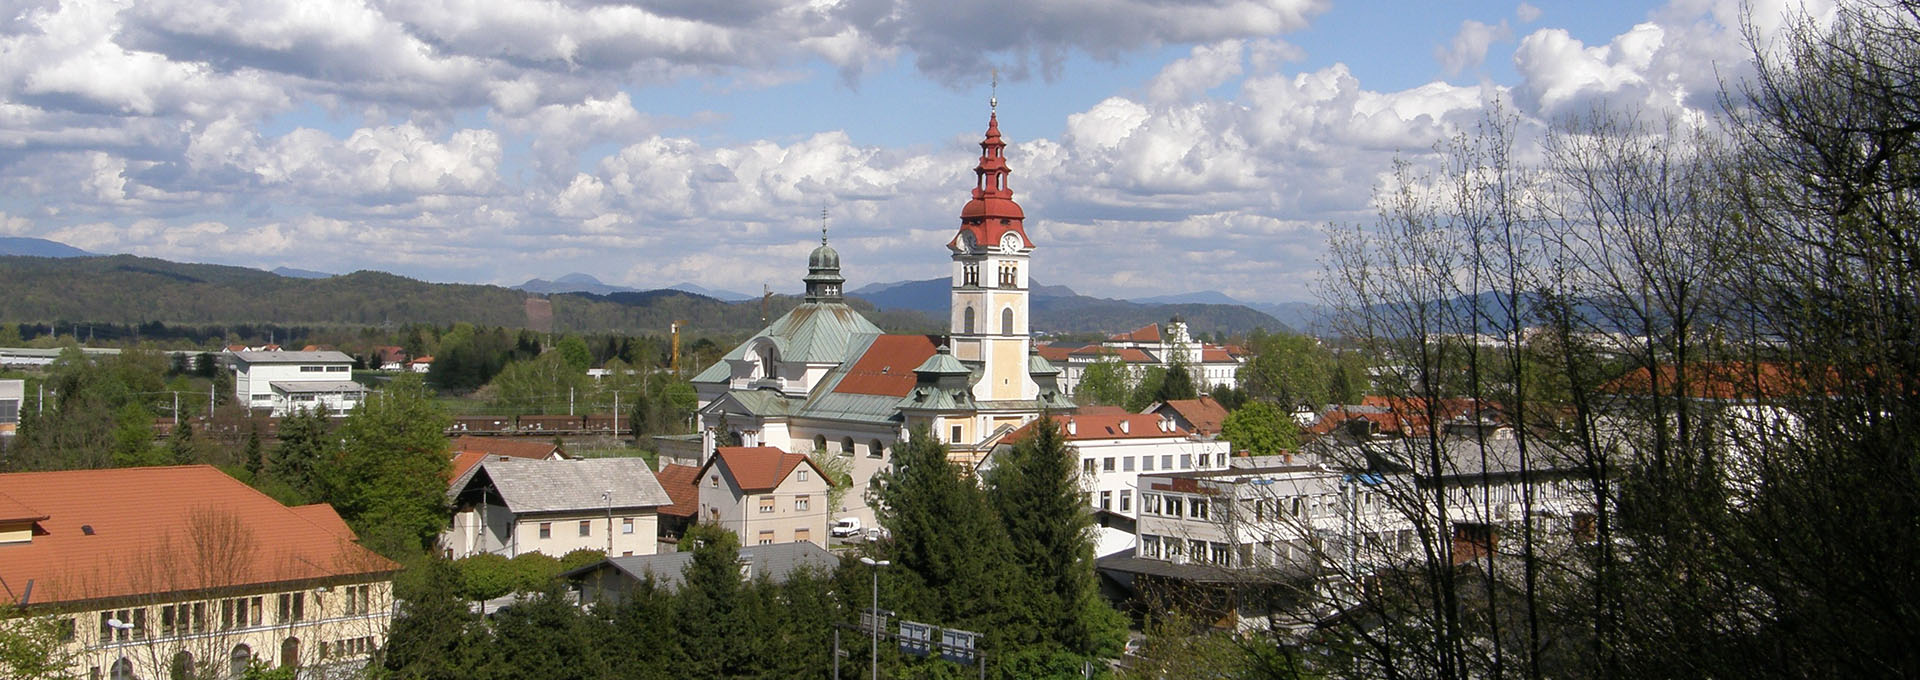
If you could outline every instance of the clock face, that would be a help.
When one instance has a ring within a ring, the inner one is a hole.
[[[1018,249],[1021,244],[1021,239],[1017,234],[1009,232],[1002,237],[1001,242],[1001,246],[1004,251],[1012,252]]]

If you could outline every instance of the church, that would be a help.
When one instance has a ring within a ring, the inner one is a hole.
[[[864,499],[871,479],[889,464],[896,446],[921,426],[948,445],[954,462],[973,465],[1015,431],[1044,412],[1065,413],[1075,409],[1058,384],[1060,371],[1037,353],[1030,336],[1029,280],[1034,244],[1024,229],[1024,214],[1008,184],[1009,169],[995,111],[991,113],[975,173],[977,179],[955,235],[946,245],[951,257],[950,334],[943,336],[887,334],[844,302],[839,254],[823,241],[809,256],[803,303],[733,349],[691,380],[698,392],[702,463],[719,445],[769,446],[819,459],[830,456],[846,457],[853,484],[840,508],[826,509],[834,517],[853,516],[871,524],[874,518]]]

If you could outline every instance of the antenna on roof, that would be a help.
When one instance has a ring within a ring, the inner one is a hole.
[[[821,241],[823,246],[827,245],[827,232],[828,210],[824,203],[821,209]]]

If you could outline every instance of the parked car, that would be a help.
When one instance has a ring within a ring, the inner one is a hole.
[[[862,534],[862,521],[856,517],[845,517],[835,520],[830,529],[830,536],[838,538],[850,538]]]
[[[876,541],[890,539],[890,531],[884,527],[877,526],[866,529],[864,535],[867,541]]]

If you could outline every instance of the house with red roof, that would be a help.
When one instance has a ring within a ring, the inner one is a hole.
[[[448,504],[454,509],[451,525],[439,539],[441,549],[452,559],[487,553],[512,557],[533,551],[559,558],[579,548],[600,550],[609,555],[651,554],[658,549],[657,510],[672,502],[643,458],[615,458],[540,460],[495,456],[479,463],[454,480],[447,493]]]
[[[234,677],[251,662],[299,669],[301,677],[347,675],[362,667],[385,641],[392,610],[391,579],[401,566],[359,545],[353,532],[327,504],[288,507],[207,465],[0,474],[0,591],[28,614],[53,620],[75,676],[101,678]]]
[[[473,466],[490,458],[515,458],[527,460],[560,460],[564,458],[559,446],[551,440],[540,440],[516,437],[488,437],[464,435],[454,439],[451,446],[452,458],[452,468],[450,479],[458,479]]]
[[[804,454],[787,453],[774,447],[722,447],[694,474],[698,488],[698,521],[710,522],[735,532],[743,545],[769,545],[777,543],[810,542],[825,547],[830,513],[825,500],[834,483],[814,461]]]
[[[1210,396],[1203,395],[1195,399],[1175,400],[1153,404],[1142,412],[1170,418],[1180,427],[1203,435],[1218,436],[1229,413],[1225,408]]]

